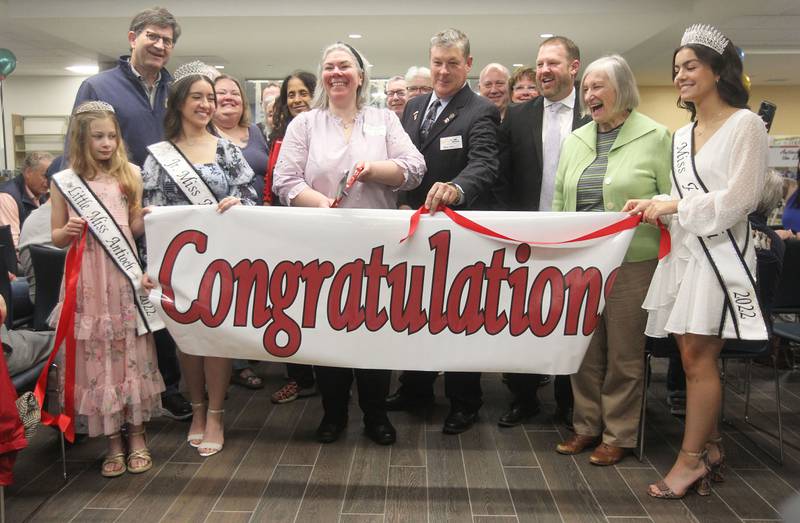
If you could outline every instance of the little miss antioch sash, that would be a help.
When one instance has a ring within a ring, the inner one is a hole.
[[[750,229],[748,222],[744,250],[740,250],[731,229],[710,236],[697,237],[717,277],[725,296],[725,302],[718,335],[722,337],[725,321],[731,321],[738,340],[764,340],[768,338],[766,324],[761,311],[755,288],[755,280],[746,263],[742,252],[748,249]],[[694,192],[709,193],[696,169],[693,151],[693,126],[685,126],[676,132],[673,138],[673,180],[681,198]]]
[[[163,141],[148,146],[148,149],[159,164],[193,205],[210,205],[219,203],[206,183],[192,165],[178,149],[169,141]]]
[[[69,169],[53,175],[53,180],[69,204],[87,223],[89,229],[120,271],[126,276],[132,287],[138,312],[137,317],[137,334],[141,335],[166,328],[150,300],[147,291],[141,286],[143,271],[134,248],[128,241],[115,220],[89,187],[73,170]]]

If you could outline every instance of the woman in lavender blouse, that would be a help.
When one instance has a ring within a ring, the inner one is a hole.
[[[387,110],[367,106],[369,80],[364,58],[348,44],[336,43],[326,48],[322,55],[319,77],[312,110],[298,115],[288,127],[274,172],[274,190],[286,206],[330,207],[335,199],[341,179],[357,167],[362,169],[360,176],[339,206],[354,208],[395,209],[398,190],[409,190],[418,186],[426,171],[424,159],[405,132],[396,116]],[[318,387],[322,395],[324,415],[317,432],[317,439],[324,443],[335,442],[347,424],[349,392],[354,372],[357,379],[360,406],[364,415],[365,434],[378,444],[393,444],[397,433],[387,417],[384,400],[389,391],[390,370],[352,369],[315,366]]]

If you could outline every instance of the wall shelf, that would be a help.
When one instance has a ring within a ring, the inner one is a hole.
[[[20,169],[27,153],[35,151],[45,151],[57,155],[63,153],[63,147],[69,122],[69,115],[28,115],[12,114],[12,118],[14,157],[14,167]]]

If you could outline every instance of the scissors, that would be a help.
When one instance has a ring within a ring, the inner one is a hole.
[[[355,183],[362,172],[364,168],[363,165],[355,168],[355,172],[353,176],[349,176],[351,171],[345,171],[338,185],[335,201],[331,204],[331,208],[338,207],[343,198],[347,197],[349,191]]]

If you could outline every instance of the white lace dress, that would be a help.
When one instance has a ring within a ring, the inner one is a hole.
[[[672,243],[671,253],[659,262],[643,305],[649,313],[646,334],[653,337],[666,337],[668,333],[718,335],[724,307],[724,293],[697,237],[708,236],[730,229],[733,234],[751,272],[755,276],[756,257],[752,242],[747,239],[748,229],[747,216],[756,208],[761,196],[767,172],[768,139],[762,120],[749,110],[743,109],[732,114],[695,156],[696,170],[710,192],[691,192],[678,203],[678,214],[671,217],[670,232]],[[737,338],[731,321],[725,321],[722,338]],[[671,199],[681,198],[673,184]]]

